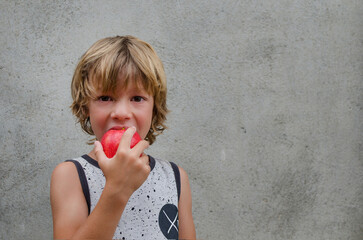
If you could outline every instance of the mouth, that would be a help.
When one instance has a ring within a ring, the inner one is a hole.
[[[130,127],[124,126],[115,126],[109,129],[110,130],[126,130]]]

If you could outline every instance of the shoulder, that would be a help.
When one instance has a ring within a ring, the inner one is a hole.
[[[52,173],[51,180],[51,186],[50,190],[51,196],[52,198],[52,195],[58,196],[59,195],[63,195],[69,193],[73,191],[77,191],[81,190],[81,187],[78,174],[77,169],[74,163],[72,162],[62,162],[56,166]]]
[[[179,204],[179,239],[196,239],[196,235],[194,223],[192,213],[192,197],[190,185],[188,176],[186,172],[183,168],[179,167],[181,186],[181,192]]]
[[[77,172],[77,170],[75,164],[72,162],[62,162],[56,166],[52,173],[52,177],[51,179],[52,181],[56,180],[60,178],[63,179],[63,178],[67,178],[78,175]]]
[[[77,173],[76,168],[74,163],[70,162],[63,162],[59,164],[58,164],[53,171],[52,175],[52,179],[66,176],[71,175],[75,173]]]
[[[50,189],[50,198],[52,207],[58,207],[64,205],[65,202],[70,201],[75,199],[73,198],[84,198],[81,184],[77,169],[73,162],[63,162],[58,164],[53,171],[51,178]]]
[[[73,162],[64,162],[57,165],[53,171],[51,178],[50,189],[50,200],[53,212],[53,213],[58,213],[67,209],[67,205],[74,205],[78,204],[83,206],[79,209],[84,209],[84,206],[87,207],[87,205],[82,203],[86,203],[77,169]]]
[[[186,180],[188,180],[188,174],[187,173],[182,167],[178,166],[179,171],[181,176],[182,177]]]
[[[67,160],[63,162],[58,164],[53,171],[51,180],[56,180],[60,178],[66,180],[75,181],[73,180],[79,179],[80,175],[84,174],[85,167],[88,160],[86,160],[83,156],[78,158],[74,159]]]
[[[190,192],[190,187],[189,178],[187,173],[182,167],[178,166],[179,171],[180,175],[181,191],[181,199],[185,199],[186,194],[188,198],[191,197]]]

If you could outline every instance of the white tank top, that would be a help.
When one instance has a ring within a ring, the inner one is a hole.
[[[178,203],[180,192],[180,175],[178,167],[173,163],[158,159],[155,159],[149,156],[151,171],[146,181],[131,196],[123,212],[114,234],[114,239],[158,239],[178,239]],[[98,202],[105,185],[105,178],[96,160],[87,155],[71,160],[67,160],[72,162],[76,165],[83,191],[88,205],[89,213],[92,212]]]

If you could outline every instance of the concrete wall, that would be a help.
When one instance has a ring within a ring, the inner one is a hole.
[[[108,36],[131,34],[143,39],[154,46],[164,63],[168,79],[168,105],[172,111],[168,119],[169,130],[159,137],[148,153],[177,163],[188,172],[192,185],[194,217],[199,239],[363,239],[362,81],[363,77],[363,2],[358,0],[302,1],[275,0],[265,1],[123,1],[115,0],[85,1],[22,1],[0,0],[0,78],[1,82],[0,109],[0,191],[0,239],[52,239],[52,224],[49,200],[49,184],[52,169],[65,159],[76,157],[91,150],[85,143],[89,138],[80,129],[70,112],[70,81],[78,58],[96,40]]]

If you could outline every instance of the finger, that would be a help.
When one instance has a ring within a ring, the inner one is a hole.
[[[149,165],[149,156],[145,154],[143,154],[141,158],[142,162],[146,165]]]
[[[142,140],[136,144],[133,148],[132,151],[135,155],[139,156],[143,154],[142,153],[149,147],[149,142],[145,140]]]
[[[149,156],[145,155],[145,165],[144,165],[148,173],[149,172],[150,174],[151,168],[149,158]]]
[[[117,151],[119,151],[119,149],[130,149],[131,140],[136,131],[136,128],[134,127],[129,127],[124,133],[121,138],[121,140]]]
[[[98,160],[98,161],[103,159],[107,158],[107,157],[104,152],[103,149],[102,145],[99,141],[95,141],[94,146],[94,152],[96,156],[96,160]]]

